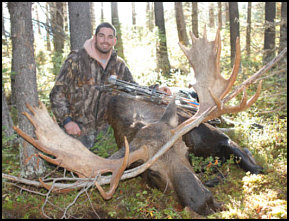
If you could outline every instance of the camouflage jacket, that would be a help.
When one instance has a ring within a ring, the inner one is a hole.
[[[80,49],[81,50],[71,52],[63,65],[57,78],[54,86],[50,94],[50,98],[52,110],[56,118],[60,124],[69,117],[80,126],[83,135],[97,130],[102,127],[105,122],[104,116],[106,105],[108,98],[105,93],[98,90],[93,86],[98,85],[107,84],[110,75],[117,75],[119,79],[135,83],[129,70],[124,61],[119,57],[117,55],[116,51],[112,52],[110,59],[105,69],[94,59],[90,57],[84,48]]]

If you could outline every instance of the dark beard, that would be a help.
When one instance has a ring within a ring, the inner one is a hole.
[[[95,42],[95,48],[99,51],[104,54],[108,54],[111,50],[111,49],[107,51],[102,50],[102,49],[97,46],[97,42]]]

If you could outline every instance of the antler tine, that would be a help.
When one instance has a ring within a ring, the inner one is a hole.
[[[209,120],[214,119],[224,114],[229,113],[235,113],[240,112],[245,110],[254,104],[258,98],[261,92],[262,80],[261,80],[258,85],[256,92],[249,100],[250,101],[247,100],[246,85],[243,89],[243,96],[241,101],[239,105],[233,106],[225,106],[221,100],[212,94],[211,94],[216,103],[217,107],[217,109],[218,110],[214,111],[205,118],[204,121],[205,122]],[[238,93],[234,95],[236,96]]]
[[[247,108],[249,107],[256,102],[258,98],[261,93],[262,82],[264,81],[260,80],[259,85],[258,83],[257,91],[254,96],[253,95],[247,103]]]
[[[181,49],[189,60],[190,63],[193,67],[193,64],[189,58],[190,56],[190,49],[185,46],[181,43],[180,42],[178,43]],[[195,39],[193,40],[191,41],[194,42],[195,42],[196,39]]]
[[[220,73],[220,62],[221,46],[221,41],[220,32],[220,28],[218,28],[215,39],[215,49],[217,50],[216,65],[217,73]]]
[[[36,128],[36,124],[35,121],[31,115],[26,112],[22,112],[22,114],[26,116],[27,119],[31,122],[34,127],[35,128]]]
[[[35,111],[33,107],[27,103],[26,106],[31,112],[31,113],[35,114]]]
[[[191,30],[189,33],[193,44],[194,42],[195,44],[196,39],[197,39],[193,32]]]
[[[235,81],[237,77],[237,75],[239,71],[241,57],[240,46],[240,40],[238,36],[236,39],[236,47],[235,60],[232,72],[230,77],[227,82],[227,86],[226,88],[220,97],[222,99],[231,89],[232,88]]]
[[[14,126],[13,127],[13,128],[17,134],[18,134],[23,138],[29,143],[38,149],[42,151],[47,153],[48,154],[55,156],[55,153],[48,148],[44,146],[37,140],[36,140],[24,132],[20,129]],[[26,114],[25,116],[27,116]]]
[[[125,155],[123,159],[122,165],[115,171],[113,173],[110,184],[110,188],[108,192],[105,192],[101,186],[96,182],[95,181],[95,185],[104,199],[108,200],[109,199],[112,197],[118,185],[120,179],[124,171],[128,164],[129,154],[129,147],[128,142],[126,137],[124,137],[125,149]]]
[[[43,109],[47,110],[46,105],[45,107],[44,103],[39,100],[39,106],[42,110]]]

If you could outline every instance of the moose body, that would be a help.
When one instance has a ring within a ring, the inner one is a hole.
[[[195,211],[201,214],[207,214],[218,208],[218,204],[214,200],[210,191],[203,185],[194,172],[188,159],[188,154],[193,153],[198,156],[217,156],[223,160],[229,159],[231,153],[237,157],[242,158],[240,166],[244,169],[257,174],[262,168],[255,164],[246,153],[242,151],[237,144],[230,140],[230,138],[214,127],[205,123],[192,130],[177,141],[171,149],[167,152],[145,172],[144,176],[149,184],[164,190],[168,188],[174,191],[182,205],[190,207]],[[133,96],[123,94],[114,96],[109,100],[107,113],[108,121],[114,130],[115,139],[120,150],[111,156],[112,159],[120,158],[124,156],[123,137],[127,136],[129,143],[131,153],[145,144],[148,149],[149,159],[169,140],[172,135],[172,131],[178,124],[184,122],[185,118],[177,114],[177,109],[174,101],[167,106],[157,104],[137,98]]]

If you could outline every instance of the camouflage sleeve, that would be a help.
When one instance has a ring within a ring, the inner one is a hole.
[[[121,58],[118,58],[118,62],[117,69],[116,71],[119,79],[129,82],[137,84],[137,82],[135,82],[131,73],[129,69],[125,63]]]
[[[57,77],[55,84],[50,94],[50,98],[51,106],[53,112],[57,120],[62,124],[64,120],[68,118],[69,117],[71,117],[69,107],[70,106],[68,98],[69,94],[68,93],[70,88],[72,87],[74,79],[73,78],[73,72],[76,70],[73,70],[76,65],[75,61],[73,61],[73,53],[71,53],[63,65],[58,76]]]
[[[137,84],[137,82],[135,82],[131,73],[128,67],[125,65],[124,72],[124,79],[122,80],[128,81],[128,82]]]

